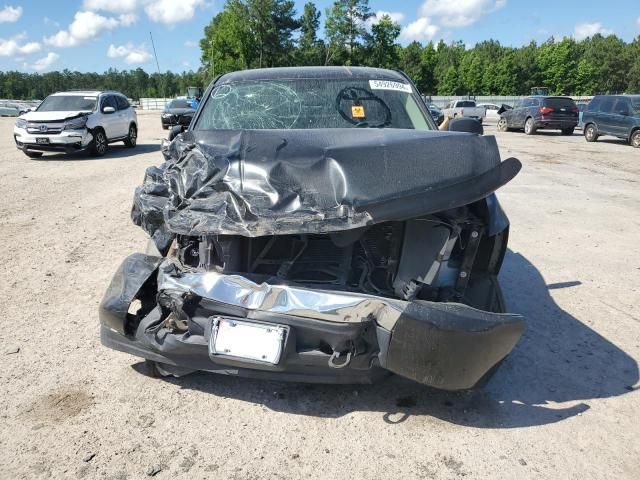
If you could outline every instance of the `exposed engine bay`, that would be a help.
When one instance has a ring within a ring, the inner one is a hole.
[[[400,222],[386,222],[345,232],[318,234],[267,236],[252,238],[228,235],[194,237],[177,235],[174,253],[184,270],[203,271],[216,271],[227,274],[241,274],[257,282],[277,282],[325,289],[358,292],[410,301],[416,299],[435,301],[462,301],[469,276],[469,267],[473,264],[484,229],[481,219],[473,215],[466,206],[449,212]]]

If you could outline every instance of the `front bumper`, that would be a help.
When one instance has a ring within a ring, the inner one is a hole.
[[[25,129],[14,127],[14,138],[17,148],[21,150],[45,151],[63,152],[70,153],[84,150],[89,147],[93,139],[92,135],[88,129],[63,131],[59,133],[51,134],[46,133],[40,134],[30,133]],[[38,143],[37,138],[47,138],[49,143],[44,144]]]
[[[307,382],[336,383],[369,383],[391,372],[430,386],[448,390],[470,389],[512,350],[524,330],[524,319],[518,315],[485,312],[462,304],[419,301],[410,302],[349,292],[315,290],[285,285],[257,284],[242,276],[211,273],[180,273],[171,262],[158,257],[135,254],[125,260],[113,279],[100,306],[101,338],[105,346],[162,363],[179,372],[186,370],[201,370],[243,376]],[[226,357],[210,357],[208,348],[212,319],[216,316],[285,325],[289,327],[281,361],[276,365],[268,365]],[[499,296],[496,278],[490,280]],[[183,325],[179,331],[172,327],[178,322]]]

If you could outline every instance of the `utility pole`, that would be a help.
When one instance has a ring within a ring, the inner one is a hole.
[[[163,100],[164,99],[166,98],[164,81],[163,83],[158,60],[158,59],[155,46],[153,39],[152,32],[149,32],[150,34],[151,41],[155,59],[160,82],[161,82]]]

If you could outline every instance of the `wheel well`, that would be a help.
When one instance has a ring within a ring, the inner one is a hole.
[[[134,125],[137,131],[137,125],[135,121],[131,121],[133,122],[130,122],[130,128],[133,124],[133,127]]]

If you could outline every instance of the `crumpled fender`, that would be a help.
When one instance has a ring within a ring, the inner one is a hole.
[[[107,327],[124,335],[129,306],[136,297],[143,286],[156,272],[163,258],[139,253],[134,253],[126,258],[115,273],[99,307],[100,322]]]

